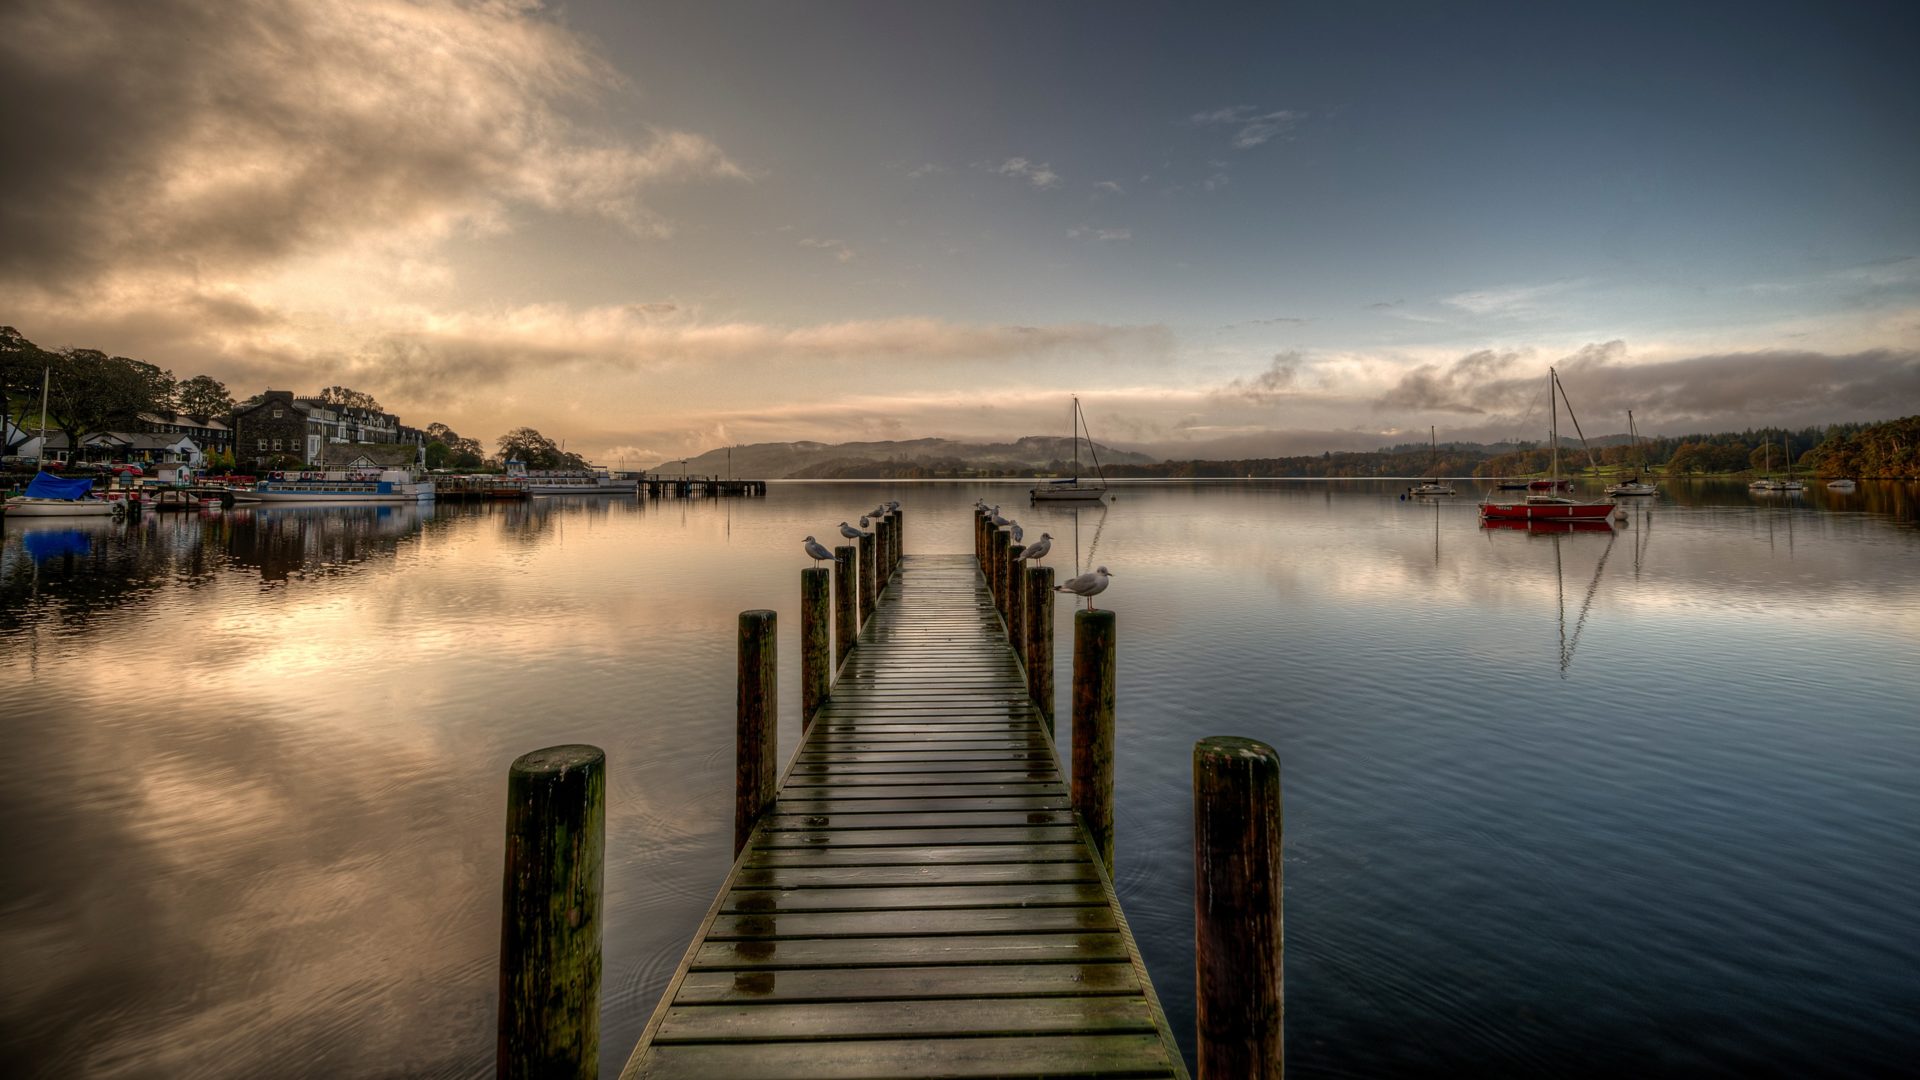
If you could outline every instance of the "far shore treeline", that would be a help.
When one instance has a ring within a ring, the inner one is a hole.
[[[239,403],[222,382],[204,374],[182,380],[157,365],[84,347],[42,348],[11,326],[0,326],[0,416],[9,422],[0,456],[12,455],[35,434],[45,385],[47,428],[65,435],[69,447],[78,447],[87,436],[110,431],[139,431],[144,425],[143,414],[175,413],[203,420],[227,420]],[[492,458],[478,439],[464,437],[444,423],[436,422],[424,426],[426,466],[435,469],[481,469],[515,459],[534,469],[582,468],[587,462],[531,427],[519,427],[498,438]],[[314,397],[325,406],[384,412],[374,395],[339,386],[329,386]],[[208,467],[218,470],[235,466],[230,453],[209,456]],[[298,466],[298,459],[290,456],[282,465]]]

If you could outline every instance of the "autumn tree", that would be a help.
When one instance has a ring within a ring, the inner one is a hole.
[[[330,409],[355,409],[373,413],[381,413],[385,411],[373,395],[341,386],[329,386],[318,395],[318,399],[323,406]]]
[[[40,348],[12,326],[0,326],[0,416],[12,421],[20,428],[26,428],[25,417],[37,407],[43,372],[57,361],[57,357]],[[22,430],[17,438],[9,436],[4,445],[0,445],[0,454],[12,454],[27,437]]]
[[[113,357],[95,349],[69,348],[55,352],[48,412],[49,421],[67,436],[69,448],[78,448],[84,436],[98,432],[139,426],[141,413],[170,409],[176,386],[172,373],[152,364],[123,357]]]

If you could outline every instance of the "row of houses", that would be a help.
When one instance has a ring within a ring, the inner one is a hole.
[[[393,467],[424,464],[426,433],[400,423],[396,414],[328,404],[315,397],[296,397],[291,391],[269,390],[220,419],[176,413],[141,413],[137,430],[100,432],[85,435],[75,448],[64,433],[48,432],[44,444],[38,437],[26,438],[9,424],[3,433],[8,444],[21,441],[16,453],[20,459],[65,464],[93,463],[186,464],[201,468],[214,453],[232,453],[237,466],[246,470],[363,464]]]

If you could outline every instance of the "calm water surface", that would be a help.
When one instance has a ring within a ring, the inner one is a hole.
[[[781,612],[783,751],[796,744],[799,541],[888,497],[905,504],[908,553],[970,551],[968,504],[981,495],[1056,536],[1055,566],[1102,562],[1118,572],[1103,604],[1120,612],[1117,884],[1177,1034],[1192,1031],[1190,744],[1206,734],[1252,735],[1279,747],[1286,781],[1288,1058],[1294,1075],[1875,1075],[1911,1065],[1920,1028],[1920,516],[1907,486],[1762,501],[1736,486],[1698,485],[1641,505],[1620,531],[1550,535],[1480,529],[1470,501],[1402,502],[1390,483],[1131,485],[1105,510],[1029,510],[1020,485],[782,484],[761,501],[538,501],[525,506],[260,510],[115,523],[6,522],[0,564],[0,824],[7,870],[0,888],[0,1055],[13,1075],[58,1077],[491,1076],[504,772],[516,754],[555,742],[598,743],[611,760],[603,1073],[616,1075],[728,866],[731,825],[734,615],[752,606]],[[1056,636],[1064,690],[1071,635],[1064,603]]]

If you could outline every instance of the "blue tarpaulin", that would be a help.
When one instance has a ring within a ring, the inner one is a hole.
[[[47,499],[76,500],[87,496],[93,487],[92,478],[65,479],[43,472],[38,472],[25,491],[26,497]]]

